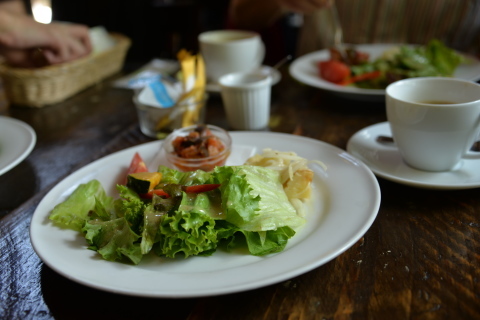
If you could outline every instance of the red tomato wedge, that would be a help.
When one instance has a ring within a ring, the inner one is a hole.
[[[124,183],[122,184],[126,185],[127,181],[127,177],[129,174],[143,172],[148,172],[148,169],[144,161],[141,157],[138,152],[136,152],[133,157],[131,161],[130,165],[125,176]]]
[[[170,197],[168,193],[167,193],[161,189],[154,189],[150,191],[147,193],[138,195],[142,198],[147,199],[152,199],[154,194],[160,196],[162,196],[166,198]]]
[[[222,184],[204,184],[202,185],[183,186],[183,190],[187,193],[201,193],[217,189]],[[154,194],[155,195],[161,196],[167,198],[171,196],[163,190],[161,189],[153,189],[147,193],[138,195],[142,198],[147,199],[152,199]]]
[[[194,186],[187,186],[183,187],[183,191],[187,193],[200,193],[214,190],[221,186],[219,185],[221,184],[215,184],[211,183],[213,184],[201,184]],[[166,198],[170,197],[170,195],[161,189],[153,189],[147,193],[141,194],[139,196],[144,199],[152,199],[154,194],[158,196],[164,197]]]
[[[210,191],[215,189],[219,187],[222,184],[204,184],[202,185],[198,185],[188,186],[184,187],[184,191],[187,193],[200,193]]]
[[[142,172],[148,172],[147,166],[146,165],[144,161],[141,157],[137,151],[134,155],[134,156],[131,161],[127,174]]]
[[[357,76],[351,77],[349,77],[343,80],[340,84],[342,85],[346,85],[361,81],[374,79],[380,76],[382,72],[378,71],[372,71],[374,72],[370,72],[362,74]]]
[[[345,63],[335,60],[328,60],[326,61],[321,61],[318,63],[319,73],[322,78],[327,81],[334,83],[340,83],[346,79],[350,76],[350,68]]]

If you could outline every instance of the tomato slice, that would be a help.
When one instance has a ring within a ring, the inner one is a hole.
[[[154,189],[150,191],[147,193],[138,195],[142,198],[147,199],[152,199],[154,194],[155,195],[162,196],[166,198],[170,197],[168,193],[161,189]]]
[[[350,68],[345,63],[335,60],[329,60],[325,61],[319,61],[318,65],[320,77],[327,81],[334,83],[339,83],[343,81],[350,76]]]
[[[187,193],[200,193],[210,191],[220,187],[221,184],[205,184],[201,185],[196,185],[188,186],[184,187],[184,191]]]
[[[148,172],[148,169],[143,159],[139,154],[140,153],[136,152],[133,157],[130,164],[126,174],[125,177],[123,184],[126,185],[127,181],[127,177],[129,174],[143,172]]]
[[[141,157],[138,152],[136,152],[133,157],[130,164],[129,168],[127,172],[128,174],[135,173],[144,172],[148,172],[147,166],[146,165],[144,161]]]
[[[204,184],[202,185],[183,186],[183,190],[187,193],[201,193],[217,189],[222,184]],[[167,198],[171,196],[163,190],[161,189],[153,189],[147,193],[138,195],[142,198],[147,199],[152,199],[154,194],[155,195],[162,196]]]

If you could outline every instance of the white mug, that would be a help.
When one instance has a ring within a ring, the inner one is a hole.
[[[474,82],[453,78],[431,77],[413,78],[398,81],[389,85],[386,90],[386,108],[387,118],[390,124],[393,137],[402,157],[407,164],[417,169],[427,171],[448,171],[456,168],[461,162],[461,158],[473,158],[480,159],[480,152],[468,151],[479,136],[480,130],[480,85]]]
[[[270,116],[271,76],[263,73],[260,71],[255,72],[245,72],[228,74],[221,77],[219,81],[221,89],[221,94],[228,122],[233,129],[240,130],[262,130],[268,127]]]
[[[218,83],[219,78],[225,74],[243,71],[251,71],[259,68],[263,61],[265,54],[265,47],[259,34],[255,32],[239,30],[217,30],[201,33],[198,38],[201,53],[205,61],[207,78],[210,83]]]

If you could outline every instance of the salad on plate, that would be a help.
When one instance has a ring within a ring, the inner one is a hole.
[[[384,89],[391,83],[395,81],[407,78],[436,76],[451,77],[459,65],[465,62],[465,58],[453,50],[445,46],[441,41],[434,39],[424,46],[401,45],[388,49],[378,58],[371,60],[368,53],[356,50],[354,46],[347,46],[344,48],[330,48],[330,59],[318,61],[317,65],[319,76],[326,81],[343,86],[352,86],[365,89]]]
[[[106,194],[105,190],[98,180],[92,180],[78,186],[66,200],[56,205],[50,213],[49,218],[56,226],[77,231],[84,235],[89,249],[94,250],[105,260],[127,262],[138,264],[146,254],[152,254],[170,258],[200,255],[207,256],[213,254],[220,246],[227,250],[244,246],[250,254],[261,256],[282,251],[290,238],[294,236],[298,228],[305,224],[304,207],[309,199],[313,172],[307,165],[308,161],[292,152],[283,152],[267,149],[261,154],[250,157],[243,166],[219,166],[209,172],[200,170],[184,172],[161,165],[156,172],[148,172],[145,163],[138,153],[132,158],[124,183],[115,185],[120,197],[115,198]]]

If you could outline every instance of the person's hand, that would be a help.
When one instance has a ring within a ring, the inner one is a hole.
[[[56,23],[52,23],[48,25],[45,25],[48,29],[44,44],[39,46],[43,50],[43,54],[49,64],[55,64],[75,60],[89,54],[92,50],[88,27],[76,24]]]
[[[35,67],[61,63],[71,61],[88,55],[92,51],[88,28],[82,25],[66,23],[57,23],[45,24],[37,23],[30,16],[12,15],[1,11],[0,16],[0,52],[8,64],[18,67]]]
[[[331,6],[334,0],[278,0],[278,4],[288,11],[307,14],[313,11],[320,9],[327,8]]]

